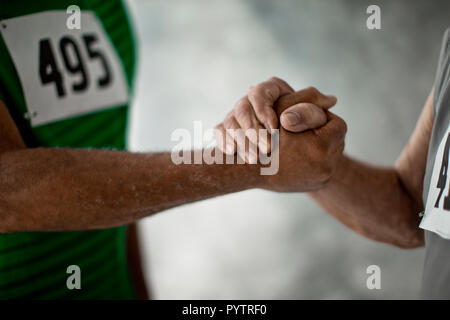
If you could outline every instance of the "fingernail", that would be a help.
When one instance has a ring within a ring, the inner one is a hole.
[[[287,113],[283,113],[282,116],[285,120],[291,126],[295,126],[299,124],[300,124],[300,118],[298,114],[293,112],[285,112]]]

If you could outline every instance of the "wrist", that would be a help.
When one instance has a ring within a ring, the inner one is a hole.
[[[204,170],[208,170],[211,177],[220,177],[220,182],[225,192],[234,192],[247,190],[257,188],[262,188],[264,185],[264,180],[261,174],[261,168],[264,167],[260,164],[252,164],[246,163],[235,154],[233,155],[226,155],[217,149],[208,151],[215,157],[215,162],[211,164],[203,164]],[[216,152],[220,152],[220,154],[216,154]]]
[[[260,164],[250,164],[247,163],[243,164],[236,164],[238,171],[241,171],[242,179],[245,181],[242,181],[242,186],[246,189],[265,188],[267,185],[267,180],[264,175],[261,174],[261,169],[264,167]]]
[[[349,169],[351,165],[351,160],[344,154],[343,153],[337,162],[335,169],[327,180],[322,187],[326,187],[333,184],[343,180],[347,176]]]
[[[309,193],[320,193],[335,188],[339,188],[339,185],[347,178],[349,170],[351,170],[352,160],[343,153],[336,165],[335,169],[326,181],[323,182],[320,187],[314,190]]]

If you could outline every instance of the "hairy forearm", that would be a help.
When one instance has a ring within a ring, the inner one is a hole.
[[[208,165],[204,164],[178,165],[173,164],[169,153],[158,153],[144,154],[105,150],[79,149],[37,148],[5,152],[0,154],[0,232],[31,231],[54,231],[92,229],[111,227],[126,224],[156,212],[180,205],[228,193],[235,192],[258,186],[259,170],[256,166],[239,164],[229,165]]]
[[[361,234],[371,239],[392,244],[400,247],[411,248],[423,245],[423,231],[418,228],[419,220],[418,213],[424,209],[421,199],[411,195],[407,190],[400,176],[395,168],[374,167],[343,156],[336,172],[323,189],[310,193],[311,197],[315,200],[327,211],[348,227]]]

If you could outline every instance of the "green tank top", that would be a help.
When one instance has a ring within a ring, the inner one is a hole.
[[[32,1],[17,0],[0,2],[0,98],[6,105],[28,147],[112,148],[125,149],[128,106],[132,88],[135,60],[134,40],[124,6],[120,0],[48,0]],[[41,299],[134,299],[135,295],[127,267],[126,254],[126,226],[108,229],[74,232],[23,232],[0,235],[0,299],[20,298]],[[72,274],[67,268],[72,265],[79,266],[81,273],[81,289],[69,289],[66,282]],[[76,11],[67,9],[73,5],[78,6],[81,10],[78,21]],[[77,30],[77,20],[81,28]],[[35,198],[37,206],[40,200]]]

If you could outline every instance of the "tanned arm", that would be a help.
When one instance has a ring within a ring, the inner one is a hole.
[[[26,148],[16,126],[4,105],[0,100],[0,232],[33,231],[58,231],[96,229],[128,224],[153,213],[183,204],[256,187],[260,179],[258,165],[208,165],[204,164],[180,165],[173,164],[170,153],[154,153],[144,154],[106,150],[51,148]]]
[[[339,164],[336,172],[323,188],[310,194],[324,209],[353,230],[373,240],[384,242],[403,248],[412,248],[424,245],[423,232],[418,226],[420,219],[418,215],[423,209],[422,193],[423,181],[426,165],[427,153],[433,125],[433,91],[428,98],[411,138],[393,167],[376,167],[350,158],[344,155]]]
[[[262,188],[270,190],[304,192],[320,188],[329,179],[342,152],[346,130],[345,121],[330,113],[323,117],[322,122],[311,122],[311,128],[322,127],[302,134],[293,134],[280,129],[279,166],[273,165],[274,175],[261,175],[261,165],[255,164],[236,164],[173,164],[170,153],[133,153],[121,151],[57,148],[26,148],[6,108],[2,103],[0,112],[0,232],[85,230],[111,227],[131,223],[145,216],[177,206],[221,195],[253,188]],[[279,108],[287,107],[294,97],[312,96],[309,90],[286,96]],[[224,124],[219,124],[217,130],[226,136]],[[225,156],[220,152],[223,161]]]
[[[429,143],[433,125],[433,92],[431,92],[409,142],[393,167],[377,167],[353,159],[344,155],[339,157],[330,178],[323,187],[309,193],[313,199],[327,211],[348,227],[369,238],[406,248],[422,246],[424,242],[422,230],[417,227],[421,218],[417,215],[423,210],[422,189]],[[248,93],[249,106],[243,110],[238,106],[228,115],[224,122],[225,126],[231,128],[244,124],[246,128],[256,129],[266,123],[274,128],[278,127],[277,114],[279,117],[282,128],[294,133],[317,131],[316,123],[321,123],[324,113],[319,107],[324,110],[334,105],[337,100],[332,96],[325,96],[312,87],[287,96],[286,93],[293,91],[286,82],[274,76],[268,80],[250,89]],[[279,104],[282,100],[284,107],[280,108]],[[300,146],[291,145],[294,149]]]

